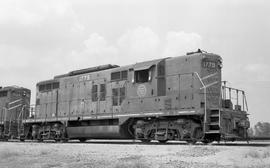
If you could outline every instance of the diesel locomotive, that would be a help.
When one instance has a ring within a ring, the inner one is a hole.
[[[71,139],[77,139],[83,142],[89,139],[135,139],[147,142],[154,140],[164,143],[170,140],[181,140],[191,143],[201,142],[208,143],[213,141],[242,139],[247,138],[247,129],[249,128],[248,109],[244,91],[226,86],[221,78],[222,68],[222,58],[218,55],[199,50],[182,56],[165,58],[142,62],[126,66],[106,65],[72,71],[65,74],[56,76],[49,80],[39,82],[36,86],[36,103],[35,110],[30,118],[22,118],[22,127],[19,136],[21,140],[29,139],[65,141]]]
[[[0,87],[0,139],[15,139],[20,138],[20,135],[24,133],[23,129],[24,127],[22,122],[23,120],[28,118],[30,114],[29,106],[30,104],[30,99],[31,91],[28,89],[22,87],[14,86],[10,86],[6,87]]]

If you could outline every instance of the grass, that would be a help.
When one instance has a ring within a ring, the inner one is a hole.
[[[259,159],[270,158],[270,152],[268,151],[261,152],[255,151],[250,151],[246,153],[244,157],[246,158],[250,157],[251,158]]]
[[[49,163],[43,166],[41,167],[44,168],[50,168],[61,167],[61,163]]]
[[[137,160],[138,161],[128,162],[120,163],[116,164],[114,168],[150,168],[147,164],[141,161]]]
[[[40,155],[46,155],[50,153],[46,150],[42,150],[41,152],[40,150]]]
[[[270,151],[265,151],[263,154],[263,158],[270,158]]]
[[[0,160],[9,159],[10,158],[19,156],[21,154],[19,152],[11,151],[8,149],[2,149],[0,152]]]
[[[141,156],[135,155],[131,155],[133,156],[127,156],[129,157],[120,158],[118,161],[120,162],[116,164],[114,168],[149,168],[149,167],[141,158]]]
[[[207,156],[214,155],[219,152],[220,152],[220,149],[209,147],[204,147],[206,146],[200,147],[202,146],[196,147],[198,146],[194,147],[192,146],[180,152],[176,152],[176,155],[182,157],[202,157]]]
[[[269,168],[269,165],[251,165],[247,167],[246,166],[244,167],[245,166],[234,165],[233,168]]]
[[[140,160],[140,158],[143,156],[135,155],[131,155],[133,156],[123,157],[125,158],[120,158],[121,161],[127,161],[125,162],[129,161]]]
[[[244,165],[246,166],[244,167],[250,168],[269,168],[270,166],[269,164],[265,163],[265,160],[270,159],[270,151],[262,150],[257,150],[259,151],[253,150],[249,150],[249,151],[245,153],[243,157],[248,159],[248,158],[250,159],[251,158],[254,162],[248,165]],[[237,163],[236,165],[236,162],[233,166],[233,168],[243,168],[244,166],[238,164],[242,164],[241,163]]]

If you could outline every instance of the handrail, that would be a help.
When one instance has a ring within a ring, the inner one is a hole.
[[[22,109],[19,114],[17,119],[18,121],[20,117],[24,108],[25,108],[25,105],[23,105]]]
[[[23,121],[23,111],[24,111],[24,109],[25,109],[26,105],[23,105],[22,108],[18,116],[18,118],[17,118],[17,124],[19,124],[17,125],[18,136],[19,136],[20,130],[21,127],[20,127],[20,117],[21,117],[21,122]],[[22,116],[22,117],[21,116]]]
[[[248,106],[245,94],[245,91],[243,90],[230,87],[223,85],[221,86],[222,92],[221,90],[222,94],[221,99],[224,100],[228,98],[226,96],[228,92],[226,91],[229,90],[229,98],[227,99],[232,100],[233,98],[232,99],[232,94],[233,92],[231,91],[235,91],[234,97],[235,95],[236,97],[236,105],[239,105],[239,99],[243,101],[242,102],[243,111],[246,111],[244,110],[248,111]],[[239,98],[239,92],[242,93],[242,97]],[[241,106],[241,103],[240,104]]]
[[[204,90],[204,102],[205,100],[204,105],[204,127],[203,128],[205,133],[206,131],[206,127],[205,126],[207,119],[207,114],[206,116],[207,112],[206,104],[207,106],[206,102],[207,104],[206,93],[206,89],[207,87],[205,85],[197,72],[194,72],[198,78],[201,83],[203,87],[202,87]]]
[[[3,112],[1,116],[1,122],[5,123],[3,122],[6,121],[6,111],[9,110],[5,107],[1,107],[3,111]],[[4,113],[4,117],[3,115]]]
[[[9,109],[5,107],[1,107],[3,108],[5,113],[4,117],[4,121],[6,121],[6,114],[8,110]]]
[[[18,99],[12,102],[8,103],[10,107],[10,105],[16,103],[20,101],[22,101],[22,99]]]
[[[246,110],[248,111],[248,106],[246,96],[244,93],[244,98],[246,106]]]

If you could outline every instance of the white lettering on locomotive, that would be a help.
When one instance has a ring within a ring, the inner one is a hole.
[[[89,75],[82,75],[84,76],[79,76],[79,82],[86,81],[91,79],[91,76]]]
[[[216,68],[216,63],[211,61],[204,61],[203,63],[203,67],[206,68]]]

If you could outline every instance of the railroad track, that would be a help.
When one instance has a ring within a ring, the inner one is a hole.
[[[80,142],[76,140],[70,140],[66,142],[57,142],[53,140],[38,141],[32,140],[21,141],[17,140],[10,140],[6,141],[0,141],[0,143],[40,143],[60,144],[103,144],[122,145],[191,145],[184,141],[170,141],[166,143],[160,143],[157,141],[148,142],[148,143],[141,142],[137,140],[89,140],[85,142]],[[268,140],[258,141],[259,140],[253,141],[248,141],[250,142],[244,141],[227,142],[225,141],[219,142],[215,142],[207,144],[200,143],[192,144],[195,146],[208,146],[206,145],[213,146],[244,146],[265,147],[270,146],[270,140],[266,139]]]

